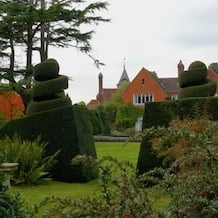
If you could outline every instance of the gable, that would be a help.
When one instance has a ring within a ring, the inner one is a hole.
[[[133,95],[136,94],[152,94],[154,97],[154,101],[161,101],[166,99],[167,97],[167,95],[163,88],[160,85],[152,75],[149,71],[144,68],[143,67],[140,71],[129,85],[122,95],[122,99],[123,103],[131,103],[133,99]]]

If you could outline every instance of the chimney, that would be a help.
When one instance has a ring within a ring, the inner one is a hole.
[[[99,81],[99,86],[98,101],[100,103],[102,103],[102,99],[103,85],[103,74],[101,73],[100,72],[98,77]]]
[[[184,66],[181,60],[180,60],[177,66],[178,68],[178,77],[180,77],[180,76],[184,71]]]

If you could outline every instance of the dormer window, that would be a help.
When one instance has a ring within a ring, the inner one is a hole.
[[[143,87],[145,83],[145,79],[143,78],[141,82],[142,84]]]

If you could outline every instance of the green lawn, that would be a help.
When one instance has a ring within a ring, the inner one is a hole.
[[[64,197],[68,196],[76,199],[80,198],[84,196],[89,196],[98,191],[98,179],[85,183],[67,183],[55,181],[47,181],[43,182],[43,184],[35,186],[15,187],[11,187],[10,192],[14,193],[19,192],[24,199],[27,205],[32,205],[38,202],[44,198],[50,196],[55,196]],[[140,144],[139,142],[135,143],[131,142],[132,143],[114,142],[96,142],[96,149],[98,158],[100,159],[104,156],[109,155],[114,157],[120,160],[125,160],[129,161],[135,165],[137,164],[137,160],[139,151]],[[158,203],[162,204],[166,205],[165,200]]]

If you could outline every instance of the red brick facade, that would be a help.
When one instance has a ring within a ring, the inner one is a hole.
[[[141,105],[144,106],[145,101],[161,101],[166,100],[168,96],[161,86],[160,85],[155,79],[149,71],[144,68],[143,67],[140,71],[129,85],[121,97],[123,103],[132,103],[139,106]]]

